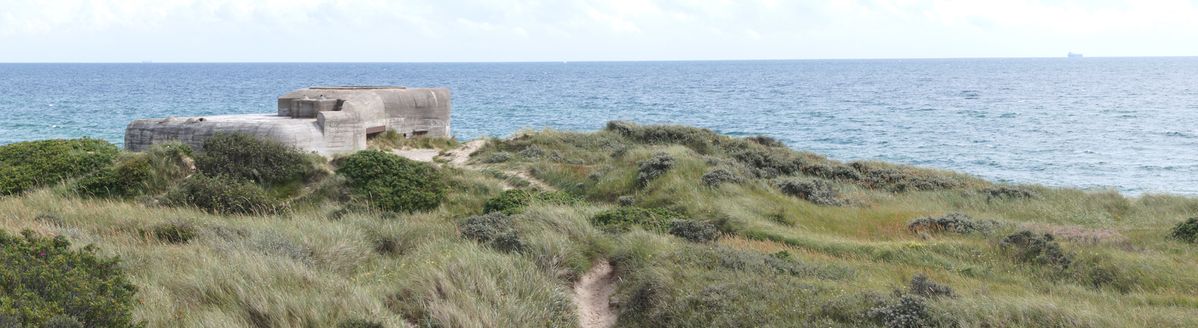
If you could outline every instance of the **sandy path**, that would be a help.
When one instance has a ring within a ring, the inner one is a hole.
[[[486,140],[479,139],[467,142],[460,147],[447,151],[446,156],[448,159],[448,163],[454,166],[464,166],[470,158],[470,156],[479,150],[486,144]]]
[[[576,305],[581,327],[586,328],[602,328],[613,327],[616,322],[617,317],[610,305],[610,297],[616,291],[612,267],[605,259],[594,265],[575,285],[574,290],[573,301]]]

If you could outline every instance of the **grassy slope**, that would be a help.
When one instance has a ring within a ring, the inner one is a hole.
[[[611,258],[619,278],[620,326],[856,326],[876,324],[864,314],[879,303],[893,301],[892,290],[904,288],[912,276],[920,272],[955,289],[956,298],[934,298],[927,301],[936,322],[972,326],[1198,326],[1198,263],[1194,260],[1198,248],[1165,238],[1173,224],[1198,212],[1198,200],[1168,196],[1123,197],[1115,193],[1032,187],[1039,196],[1033,199],[993,199],[978,191],[989,183],[970,180],[964,187],[947,190],[892,193],[842,181],[836,185],[853,203],[844,207],[820,206],[781,194],[764,178],[709,189],[699,179],[712,165],[729,166],[729,154],[692,140],[636,141],[611,131],[580,133],[542,131],[493,144],[475,156],[474,163],[504,170],[526,170],[557,188],[589,199],[591,204],[571,207],[535,205],[516,218],[517,229],[529,247],[521,253],[501,253],[457,236],[457,220],[481,212],[483,201],[499,193],[499,179],[469,169],[454,173],[449,201],[435,212],[406,215],[356,211],[337,216],[338,204],[304,205],[289,213],[269,217],[215,216],[193,210],[155,207],[129,202],[83,200],[47,189],[0,200],[0,228],[13,232],[28,228],[49,235],[65,235],[77,244],[95,243],[104,254],[121,256],[139,290],[136,317],[152,326],[329,326],[350,318],[372,319],[393,328],[410,324],[471,327],[575,325],[568,287],[596,258]],[[715,244],[690,243],[668,235],[639,231],[617,235],[598,232],[587,220],[625,195],[633,196],[637,206],[673,208],[695,219],[721,221],[730,234]],[[1064,272],[1016,261],[997,244],[1007,233],[1024,228],[1055,232],[1082,269]],[[914,217],[959,212],[1004,223],[990,234],[917,236],[906,231],[906,223]],[[155,224],[184,221],[200,227],[199,237],[184,245],[165,244],[141,232]],[[643,188],[635,186],[637,163],[662,151],[676,158],[676,167]],[[1098,269],[1115,278],[1096,287],[1091,276]],[[512,155],[502,163],[481,163],[499,151]],[[790,257],[776,262],[770,255],[783,251]]]

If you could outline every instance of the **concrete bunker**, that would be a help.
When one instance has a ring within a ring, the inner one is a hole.
[[[242,133],[273,140],[301,149],[327,155],[352,152],[366,148],[368,136],[374,136],[387,131],[394,131],[408,137],[450,137],[450,120],[451,106],[450,93],[447,88],[413,88],[386,86],[336,86],[332,87],[313,87],[296,90],[278,97],[276,114],[225,115],[183,118],[136,119],[127,126],[125,137],[125,149],[132,151],[142,151],[156,143],[178,140],[198,150],[209,137],[221,133]]]

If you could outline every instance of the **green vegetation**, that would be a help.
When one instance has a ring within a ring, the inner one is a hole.
[[[552,192],[534,191],[519,189],[506,190],[498,196],[487,200],[483,208],[483,212],[488,213],[495,212],[499,212],[510,215],[518,214],[526,208],[534,203],[538,203],[554,205],[569,205],[576,204],[579,200],[570,194],[562,192]]]
[[[1190,218],[1185,221],[1178,224],[1171,230],[1171,236],[1176,239],[1190,243],[1198,243],[1198,218]]]
[[[634,227],[656,232],[663,232],[667,231],[672,220],[681,219],[681,215],[665,209],[657,208],[623,207],[607,210],[597,214],[590,220],[596,227],[613,232],[625,232],[630,230]]]
[[[274,141],[260,139],[244,134],[218,134],[207,140],[203,146],[203,150],[195,159],[196,167],[203,173],[209,176],[222,176],[247,180],[267,186],[274,186],[300,182],[319,173],[316,160],[300,151]]]
[[[782,193],[795,197],[806,200],[818,205],[837,206],[844,205],[848,202],[841,198],[834,185],[822,179],[784,178],[778,180],[776,184],[778,188]]]
[[[74,251],[65,237],[59,236],[51,239],[40,237],[33,231],[25,230],[19,238],[0,230],[0,281],[0,322],[17,327],[68,327],[85,325],[89,327],[135,327],[131,313],[136,289],[128,280],[122,271],[117,260],[95,256],[95,248],[87,247]]]
[[[720,233],[716,226],[710,223],[687,220],[674,220],[669,223],[669,234],[680,237],[692,242],[710,242],[718,239]]]
[[[975,327],[980,326],[1129,327],[1198,325],[1198,248],[1192,242],[1198,199],[1164,195],[1128,197],[1112,192],[997,184],[957,173],[876,162],[840,162],[790,149],[769,137],[734,138],[698,128],[613,122],[593,133],[526,131],[504,140],[491,140],[462,167],[414,162],[379,151],[363,151],[330,162],[304,155],[306,164],[275,180],[265,161],[241,162],[243,175],[190,168],[202,155],[168,147],[141,154],[113,153],[91,170],[49,179],[0,200],[0,230],[11,232],[27,230],[93,246],[96,259],[121,258],[120,267],[137,292],[126,306],[130,321],[152,326],[479,327],[578,327],[571,289],[598,261],[607,260],[613,268],[618,327],[780,327],[801,325],[837,327]],[[25,325],[94,326],[89,319],[66,312],[45,312]],[[82,275],[79,283],[52,287],[74,288],[106,280]],[[376,148],[413,147],[387,144],[371,139]]]
[[[73,186],[74,192],[87,197],[112,198],[133,198],[138,196],[159,194],[170,189],[178,181],[189,175],[194,168],[191,149],[186,145],[179,143],[156,144],[144,153],[124,153],[117,157],[115,163],[77,181]]]
[[[492,247],[498,250],[509,252],[520,251],[524,246],[518,235],[511,217],[506,214],[499,212],[491,212],[487,214],[470,217],[462,221],[459,225],[459,229],[463,237]]]
[[[391,154],[378,151],[362,151],[342,159],[336,173],[348,178],[348,184],[353,191],[378,208],[384,210],[410,212],[428,210],[437,207],[445,197],[445,185],[440,172],[430,164],[417,162]]]
[[[88,175],[101,170],[108,166],[118,152],[116,147],[104,141],[91,139],[76,139],[72,140],[51,140],[24,142],[0,146],[0,196],[16,194],[38,187],[56,184],[64,180]]]
[[[269,214],[277,211],[283,207],[260,187],[247,181],[225,176],[210,177],[200,174],[184,179],[178,187],[170,191],[163,199],[164,204],[175,206],[190,206],[214,213],[229,214]]]

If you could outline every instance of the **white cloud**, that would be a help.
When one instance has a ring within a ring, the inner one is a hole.
[[[319,61],[532,60],[910,57],[1001,56],[1049,56],[1076,49],[1103,55],[1198,55],[1198,2],[1183,0],[1018,0],[996,1],[944,0],[834,0],[830,1],[734,0],[538,0],[516,1],[459,0],[428,1],[399,0],[0,0],[0,61],[133,61],[149,58],[166,61],[311,60]],[[331,42],[338,46],[294,51],[295,45],[314,41]]]

